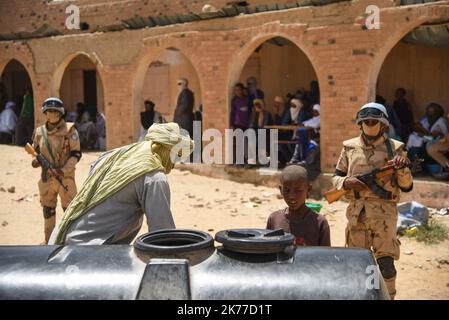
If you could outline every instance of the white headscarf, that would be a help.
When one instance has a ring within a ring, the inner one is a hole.
[[[5,110],[8,109],[13,109],[15,107],[15,103],[12,101],[8,101],[5,106]]]
[[[15,103],[11,101],[8,101],[5,106],[5,110],[1,112],[0,117],[0,132],[5,132],[9,133],[14,131],[16,127],[17,117],[14,111]]]
[[[290,110],[291,120],[296,123],[297,121],[298,116],[300,111],[301,102],[297,99],[292,99],[290,103],[294,105],[296,107],[290,107]]]

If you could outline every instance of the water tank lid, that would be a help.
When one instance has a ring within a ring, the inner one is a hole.
[[[134,244],[135,249],[148,253],[172,254],[176,254],[196,251],[199,250],[214,248],[213,238],[208,233],[196,230],[184,229],[164,229],[145,234],[139,237]]]
[[[274,230],[258,229],[230,229],[218,232],[215,236],[215,240],[220,243],[222,243],[225,249],[230,251],[244,253],[262,254],[283,252],[286,247],[293,245],[294,241],[294,237],[291,233],[286,233],[281,229]]]

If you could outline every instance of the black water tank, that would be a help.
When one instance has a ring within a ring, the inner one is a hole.
[[[223,245],[214,248],[214,241],[209,234],[200,231],[178,230],[163,230],[143,235],[135,241],[134,247],[125,245],[103,246],[0,246],[0,299],[238,299],[388,299],[388,294],[372,253],[365,249],[317,247],[293,247],[293,236],[280,230],[242,229],[219,231],[214,239]]]

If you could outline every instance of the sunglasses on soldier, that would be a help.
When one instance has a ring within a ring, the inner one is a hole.
[[[62,107],[62,104],[57,101],[53,101],[55,100],[51,101],[48,101],[44,103],[45,106],[50,107],[54,107],[58,108]]]
[[[367,108],[360,110],[357,114],[357,118],[361,119],[366,118],[380,118],[385,117],[385,114],[381,111],[377,109],[373,108]]]

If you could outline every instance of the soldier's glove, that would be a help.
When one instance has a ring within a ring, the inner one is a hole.
[[[347,190],[353,190],[357,192],[359,192],[364,191],[369,189],[367,185],[358,179],[357,178],[356,176],[352,176],[345,179],[343,184],[343,188]]]
[[[62,170],[60,169],[54,168],[50,168],[49,170],[48,168],[48,173],[52,176],[54,177],[61,176],[61,177],[65,175],[64,174]]]
[[[33,168],[36,168],[40,167],[40,164],[38,160],[37,159],[33,159],[31,164]]]
[[[411,163],[409,159],[406,157],[400,155],[396,155],[393,159],[392,161],[395,166],[396,169],[398,169],[410,166]]]

